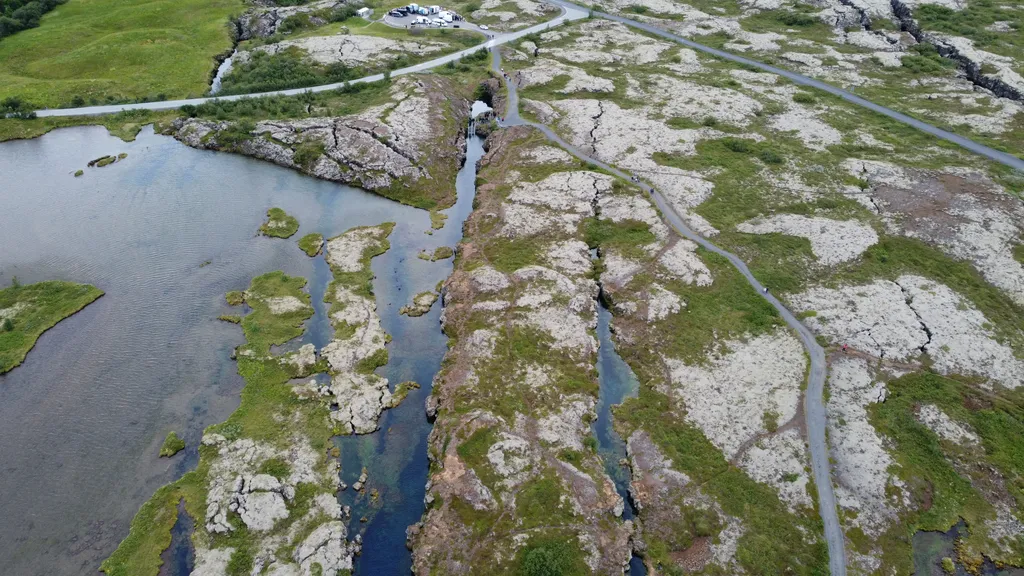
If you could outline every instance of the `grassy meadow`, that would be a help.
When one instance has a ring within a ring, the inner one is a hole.
[[[22,97],[36,107],[56,107],[141,99],[179,98],[201,96],[207,91],[211,72],[216,66],[214,57],[233,47],[227,22],[230,16],[240,14],[244,8],[242,0],[70,0],[43,17],[39,27],[23,31],[0,42],[0,99],[15,96]]]

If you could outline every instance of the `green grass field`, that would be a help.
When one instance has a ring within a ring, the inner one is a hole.
[[[41,334],[65,318],[77,312],[104,294],[102,291],[90,285],[58,281],[49,281],[23,286],[16,285],[0,290],[0,375],[20,365]]]
[[[114,101],[194,97],[203,95],[207,90],[215,56],[231,48],[232,42],[227,24],[229,16],[242,13],[245,5],[239,0],[70,0],[43,17],[40,27],[20,32],[0,42],[0,99],[19,95],[37,107],[53,107]]]

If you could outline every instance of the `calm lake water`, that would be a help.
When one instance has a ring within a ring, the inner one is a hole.
[[[225,291],[245,288],[253,276],[277,269],[308,278],[316,302],[330,276],[321,260],[307,258],[294,241],[310,231],[332,236],[355,226],[397,221],[390,252],[373,260],[376,294],[385,329],[393,336],[390,364],[382,371],[394,383],[413,378],[425,386],[383,419],[384,432],[356,441],[363,448],[391,454],[386,465],[397,489],[382,492],[386,509],[402,509],[403,514],[380,514],[364,526],[368,542],[376,538],[377,522],[411,523],[420,517],[426,466],[423,400],[446,346],[437,324],[439,306],[423,318],[409,319],[396,313],[417,292],[431,289],[451,272],[451,261],[430,263],[415,258],[419,250],[454,244],[461,235],[461,213],[468,213],[472,199],[460,201],[446,227],[430,236],[428,214],[358,190],[314,179],[257,160],[188,148],[147,128],[134,143],[124,143],[97,126],[56,131],[37,139],[0,144],[0,284],[58,279],[94,284],[107,295],[43,335],[22,365],[0,379],[0,573],[15,575],[77,575],[93,573],[126,534],[131,517],[153,492],[195,464],[197,443],[205,426],[222,421],[237,407],[242,381],[229,354],[243,340],[238,327],[215,319],[231,310],[223,301]],[[254,235],[270,206],[279,206],[298,218],[302,228],[290,241]],[[169,430],[178,430],[190,447],[171,460],[157,458],[158,447]],[[89,159],[126,151],[128,158],[101,170],[84,168]],[[404,551],[404,524],[400,542],[387,535],[389,555]],[[351,483],[352,468],[346,465],[342,477]],[[86,169],[84,177],[72,177],[76,169]],[[371,560],[371,546],[361,561]],[[318,339],[315,329],[305,338]]]

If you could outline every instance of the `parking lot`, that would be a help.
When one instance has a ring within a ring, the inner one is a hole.
[[[437,17],[436,13],[424,16],[417,14],[409,14],[405,16],[397,17],[390,14],[390,12],[385,14],[382,20],[387,25],[398,28],[405,28],[418,27],[430,29],[436,26],[432,26],[419,24],[413,24],[417,19],[422,17],[433,21]],[[458,20],[446,24],[443,28],[448,28],[463,29],[482,33],[489,39],[495,34],[490,31],[481,29],[476,25],[464,20]]]

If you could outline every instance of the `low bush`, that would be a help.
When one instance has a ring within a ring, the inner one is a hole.
[[[57,6],[63,3],[67,0],[0,0],[0,39],[25,29],[37,27],[42,16]]]

